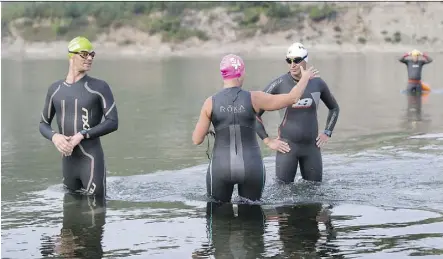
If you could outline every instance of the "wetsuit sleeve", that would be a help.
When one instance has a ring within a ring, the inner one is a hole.
[[[405,54],[400,58],[399,59],[400,62],[406,64],[407,64],[408,60],[405,58],[409,56],[409,54],[407,53]]]
[[[41,118],[39,126],[39,130],[42,135],[43,136],[47,139],[51,141],[53,136],[56,132],[52,129],[51,124],[53,119],[55,115],[55,108],[52,101],[52,98],[51,98],[54,93],[54,86],[50,86],[48,89],[44,106],[43,110],[41,114]]]
[[[268,137],[268,135],[266,131],[261,117],[265,111],[261,109],[257,112],[256,117],[256,130],[257,134],[262,140]],[[279,78],[268,85],[263,91],[270,94],[279,94],[280,92],[280,85],[282,81],[281,78]]]
[[[338,103],[333,95],[330,91],[329,88],[326,83],[322,80],[323,82],[323,87],[320,98],[324,103],[329,110],[329,114],[328,115],[325,129],[325,133],[329,135],[329,137],[334,129],[334,128],[338,119],[340,109]]]
[[[101,106],[104,118],[104,121],[88,130],[87,139],[90,139],[100,137],[115,131],[118,129],[118,114],[116,104],[110,86],[104,81],[103,84],[99,89],[100,95],[101,93],[101,98],[99,98],[101,102]]]
[[[423,64],[428,64],[432,62],[434,60],[430,57],[426,55],[428,54],[423,54],[424,59]]]

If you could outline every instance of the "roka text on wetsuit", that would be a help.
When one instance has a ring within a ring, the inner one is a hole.
[[[240,196],[252,200],[260,200],[265,183],[265,170],[261,155],[260,147],[257,141],[255,129],[255,111],[252,104],[250,92],[242,90],[241,87],[229,87],[221,90],[212,97],[212,110],[211,121],[214,127],[215,133],[215,141],[213,151],[213,155],[207,173],[207,185],[208,195],[218,201],[227,202],[231,200],[234,185],[238,183],[238,191]]]
[[[293,182],[297,171],[298,164],[300,164],[300,169],[303,179],[313,181],[322,181],[323,168],[320,148],[316,144],[316,139],[318,135],[318,131],[317,110],[319,105],[319,101],[322,100],[329,110],[326,127],[324,131],[326,135],[331,136],[339,115],[339,105],[330,91],[327,85],[321,78],[317,77],[310,80],[300,100],[295,104],[286,108],[284,113],[283,120],[279,127],[278,134],[281,140],[288,142],[291,150],[287,153],[276,152],[276,175],[278,179],[286,183]],[[295,86],[296,81],[289,73],[285,73],[267,86],[264,91],[271,94],[277,94],[288,93]],[[257,133],[261,139],[267,138],[268,135],[260,118],[265,111],[261,110],[257,114]]]
[[[118,126],[118,115],[116,106],[111,89],[105,81],[101,80],[86,75],[72,85],[61,80],[54,83],[49,87],[43,111],[41,115],[40,130],[41,134],[50,141],[56,132],[51,127],[51,123],[56,113],[59,133],[68,136],[72,136],[81,131],[85,138],[74,148],[71,156],[64,156],[62,164],[63,176],[63,182],[66,187],[73,191],[80,191],[90,195],[106,196],[106,170],[105,166],[104,155],[99,137],[103,136],[117,130]]]

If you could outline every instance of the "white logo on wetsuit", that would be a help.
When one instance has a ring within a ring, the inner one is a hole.
[[[81,188],[81,192],[91,195],[94,194],[96,187],[96,185],[93,181],[89,189],[87,190],[83,188]]]
[[[245,109],[243,105],[234,106],[230,105],[226,106],[228,107],[220,106],[220,112],[236,113],[240,113],[245,112]]]
[[[241,68],[241,64],[239,60],[235,58],[231,58],[230,60],[232,67],[234,67],[236,71],[240,66]]]
[[[88,191],[88,194],[92,194],[90,195],[94,194],[94,192],[96,188],[96,187],[95,183],[92,183],[91,186]]]
[[[296,103],[291,106],[294,108],[308,108],[312,106],[313,100],[310,98],[303,98],[305,99],[301,99]]]
[[[85,130],[89,130],[90,129],[89,120],[89,113],[87,109],[83,107],[82,108],[82,112],[84,112],[84,114],[82,114],[83,129]]]

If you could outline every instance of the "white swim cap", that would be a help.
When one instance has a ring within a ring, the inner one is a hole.
[[[308,52],[304,45],[298,42],[294,43],[288,48],[286,55],[287,58],[295,58],[297,57],[304,58],[305,61],[308,62]]]

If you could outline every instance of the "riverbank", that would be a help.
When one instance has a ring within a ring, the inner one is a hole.
[[[372,3],[354,2],[352,3],[333,3],[326,7],[304,7],[304,3],[291,8],[293,15],[285,14],[282,9],[259,7],[246,7],[240,11],[232,11],[232,7],[218,7],[199,10],[186,9],[180,13],[178,25],[176,19],[169,24],[154,25],[159,22],[163,23],[172,16],[167,11],[155,12],[148,15],[151,22],[143,23],[146,28],[121,22],[117,20],[101,31],[97,28],[99,20],[92,17],[86,17],[83,22],[89,23],[88,30],[72,30],[61,36],[54,32],[64,28],[60,19],[32,20],[28,18],[11,19],[6,26],[9,34],[2,37],[2,57],[17,58],[25,58],[64,59],[69,38],[81,33],[91,33],[92,28],[98,33],[90,34],[99,58],[166,58],[176,56],[219,56],[225,53],[232,52],[243,55],[260,56],[268,56],[283,55],[290,44],[296,41],[302,42],[311,52],[354,53],[385,52],[401,53],[416,48],[424,52],[443,52],[443,17],[443,2],[376,2]],[[283,19],[278,17],[276,13],[287,15]],[[166,27],[156,31],[153,26]],[[169,25],[179,26],[171,29]]]
[[[227,53],[235,53],[241,55],[253,57],[266,57],[283,56],[291,42],[290,41],[273,44],[264,44],[258,40],[250,40],[243,42],[238,42],[220,45],[214,42],[208,42],[199,46],[184,47],[173,47],[166,45],[159,46],[158,48],[153,47],[136,45],[120,46],[116,44],[95,44],[95,49],[98,54],[97,57],[101,59],[115,59],[119,58],[138,59],[159,59],[175,57],[211,57],[218,58]],[[376,53],[403,53],[415,48],[428,52],[439,53],[443,52],[443,48],[430,48],[429,46],[378,44],[368,44],[362,45],[344,44],[340,45],[334,44],[318,44],[310,45],[304,42],[310,53],[329,53],[333,54],[342,53],[359,53],[363,54]],[[67,42],[53,42],[48,44],[38,43],[21,43],[2,46],[1,53],[2,58],[15,59],[66,59],[67,55],[66,50]]]

